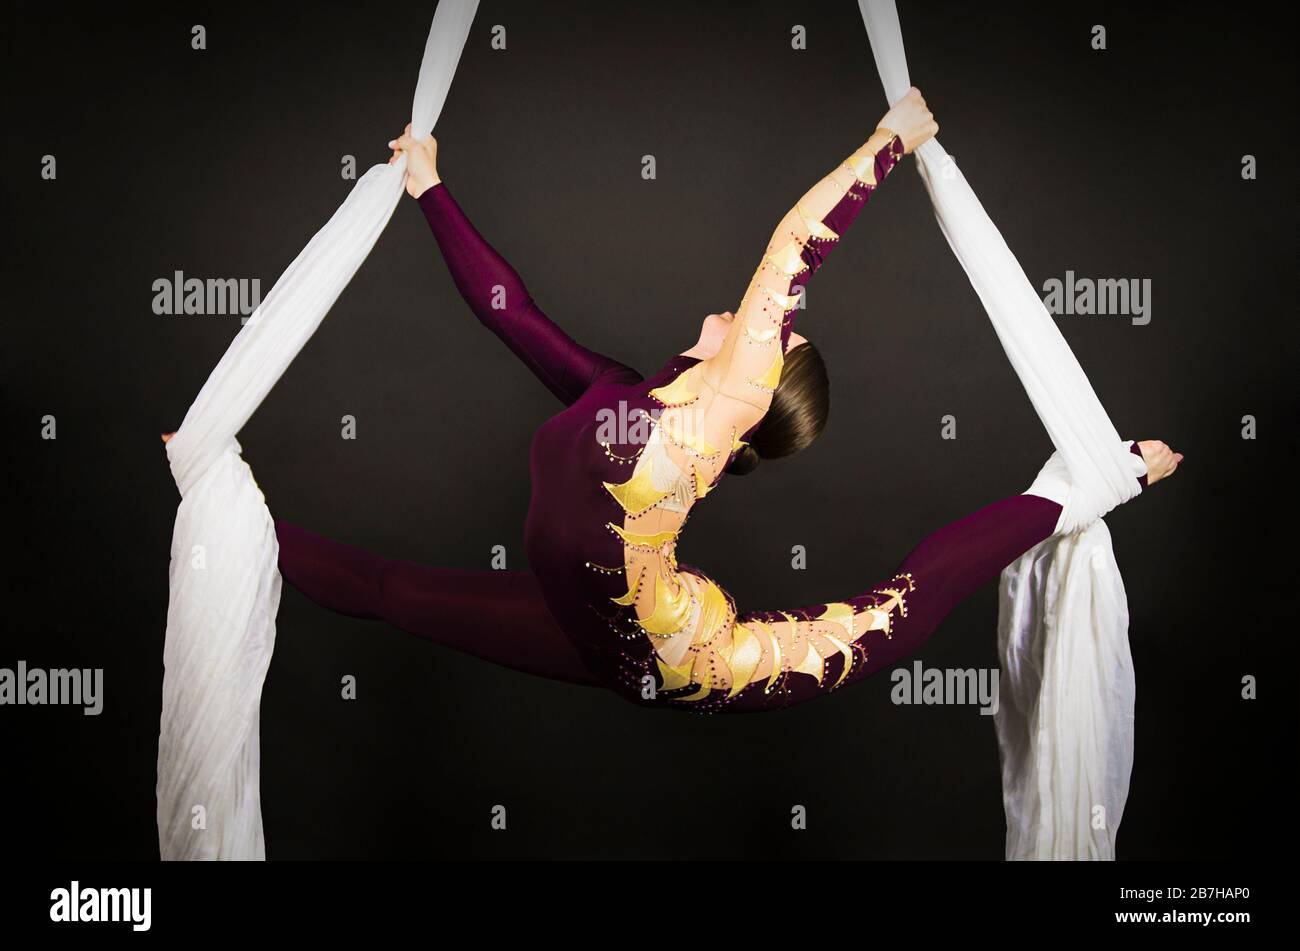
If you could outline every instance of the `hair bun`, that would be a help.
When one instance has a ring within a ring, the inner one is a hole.
[[[726,468],[725,472],[732,475],[745,475],[757,468],[762,458],[752,445],[744,445]]]

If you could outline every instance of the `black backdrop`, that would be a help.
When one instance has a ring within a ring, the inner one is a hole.
[[[1,666],[104,667],[105,711],[5,706],[0,715],[12,771],[4,784],[7,845],[51,857],[155,858],[154,791],[170,532],[178,499],[157,434],[174,428],[239,325],[235,317],[157,317],[151,282],[173,275],[260,278],[264,292],[348,193],[340,157],[371,165],[405,121],[432,5],[186,5],[151,12],[107,5],[90,14],[19,2],[7,14],[5,423],[9,566]],[[905,3],[900,10],[913,74],[939,117],[941,135],[1036,285],[1063,274],[1152,280],[1152,319],[1058,318],[1122,435],[1163,438],[1188,455],[1178,476],[1109,517],[1129,592],[1138,687],[1136,767],[1118,846],[1122,858],[1250,857],[1270,848],[1279,742],[1293,748],[1286,663],[1295,626],[1289,561],[1277,559],[1279,459],[1293,421],[1294,40],[1255,12],[1224,16],[1223,6]],[[263,801],[269,857],[1000,857],[1003,827],[993,723],[970,706],[895,707],[886,675],[790,712],[709,719],[635,709],[607,694],[511,673],[375,624],[333,616],[287,589],[262,707]],[[864,139],[885,107],[856,5],[844,3],[483,4],[439,124],[440,171],[474,221],[523,274],[538,301],[582,342],[649,371],[691,343],[703,314],[735,306],[773,224],[797,195]],[[693,519],[681,557],[707,567],[748,607],[811,603],[882,578],[925,532],[1027,485],[1051,447],[935,222],[911,164],[890,179],[813,287],[800,328],[820,345],[834,377],[832,422],[812,450],[727,484]],[[543,389],[462,306],[417,208],[405,198],[369,260],[240,438],[274,514],[341,539],[432,564],[486,567],[494,544],[521,568],[529,434],[555,407]],[[995,667],[993,587],[961,606],[919,655],[927,666]],[[1262,677],[1261,700],[1240,699],[1245,675]],[[509,831],[490,831],[489,808],[507,806]],[[793,804],[809,808],[808,831],[789,830]],[[359,700],[338,699],[343,675],[358,677]],[[790,50],[793,24],[808,27],[808,51]],[[1242,181],[1242,155],[1258,156],[1259,180]],[[358,418],[359,439],[339,439],[342,415]],[[507,27],[507,51],[489,48],[491,25]],[[808,570],[790,570],[794,544],[807,546]],[[192,24],[207,27],[208,49],[190,49]],[[943,415],[957,416],[958,439],[939,438]],[[1092,25],[1107,27],[1108,49],[1090,49]],[[56,181],[39,177],[42,155],[58,158]],[[642,155],[657,156],[657,180],[640,178]],[[57,440],[39,438],[43,415],[57,417]],[[1245,414],[1258,418],[1259,439],[1240,438]]]

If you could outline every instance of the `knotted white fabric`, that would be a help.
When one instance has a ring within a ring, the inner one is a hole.
[[[368,254],[390,218],[404,189],[405,155],[395,165],[374,165],[359,179],[340,208],[285,271],[225,352],[166,448],[172,472],[181,495],[172,542],[157,786],[157,818],[162,859],[261,859],[265,857],[259,790],[259,711],[261,691],[273,648],[281,583],[274,523],[235,437],[313,333]],[[477,7],[477,0],[440,0],[427,39],[412,108],[412,130],[417,137],[427,137],[440,114]]]
[[[1003,572],[1000,595],[999,646],[1002,666],[1000,710],[995,718],[1001,752],[1008,859],[1046,858],[1111,859],[1127,793],[1133,753],[1134,678],[1128,644],[1126,596],[1102,515],[1141,492],[1135,477],[1146,471],[1119,436],[1050,314],[951,157],[934,138],[916,149],[917,164],[942,230],[986,310],[1011,363],[1057,450],[1030,489],[1063,504],[1055,535],[1027,553]],[[897,103],[911,86],[894,0],[858,0],[888,101]]]

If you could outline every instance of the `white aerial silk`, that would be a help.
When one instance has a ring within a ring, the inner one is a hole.
[[[225,352],[165,449],[181,496],[172,542],[157,785],[157,818],[162,859],[264,859],[259,785],[259,709],[262,686],[273,648],[281,583],[274,523],[235,437],[315,330],[377,241],[404,190],[404,156],[397,163],[374,165],[359,179],[340,208],[285,271]],[[417,137],[427,137],[440,115],[477,7],[477,0],[440,0],[427,39],[412,108],[412,130]]]
[[[1011,363],[1057,450],[1030,489],[1064,505],[1055,533],[1002,572],[998,646],[1002,663],[1001,706],[995,718],[1001,754],[1009,859],[1113,859],[1115,838],[1126,800],[1133,755],[1134,678],[1127,636],[1128,616],[1125,592],[1102,515],[1141,492],[1135,477],[1146,471],[1119,436],[1042,301],[950,156],[933,138],[916,151],[918,168],[932,200],[939,224],[984,306]],[[878,69],[890,104],[905,96],[910,84],[895,0],[858,0]]]

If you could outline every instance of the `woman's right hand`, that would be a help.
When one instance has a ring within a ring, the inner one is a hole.
[[[440,183],[436,167],[437,141],[432,136],[423,140],[413,139],[411,126],[408,122],[402,135],[387,144],[395,151],[388,164],[394,164],[400,155],[405,153],[407,157],[406,191],[414,198],[418,198],[424,191]]]
[[[937,134],[938,127],[920,91],[915,87],[911,87],[902,99],[890,109],[880,121],[877,127],[887,129],[900,137],[907,155]]]

